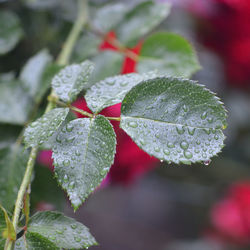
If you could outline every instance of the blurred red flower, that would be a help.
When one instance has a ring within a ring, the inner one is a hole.
[[[220,201],[212,207],[211,216],[212,224],[224,239],[243,244],[250,244],[250,182],[244,182],[240,183],[237,183],[230,187],[225,197]]]
[[[114,162],[108,175],[104,182],[119,183],[125,184],[129,184],[142,175],[148,171],[156,166],[157,159],[150,156],[139,148],[132,140],[123,130],[119,128],[119,123],[115,121],[112,121],[113,126],[117,136],[117,151]],[[113,45],[112,39],[116,39],[116,35],[115,32],[111,31],[106,36],[103,42],[99,45],[99,50],[111,50],[118,51],[119,49]],[[125,56],[121,70],[121,74],[136,72],[136,62],[128,56]],[[105,109],[100,113],[106,116],[120,117],[121,104],[118,104],[111,107]],[[38,161],[45,165],[49,165],[52,169],[51,151],[42,151],[39,156]],[[72,104],[76,107],[90,112],[91,112],[88,108],[86,102],[83,98],[80,98]],[[142,44],[141,40],[135,47],[127,50],[134,52],[135,55],[139,55]],[[78,118],[83,117],[81,114],[77,113],[76,114]]]
[[[229,81],[232,85],[242,87],[250,87],[250,4],[249,0],[207,0],[205,5],[198,0],[193,0],[192,10],[201,18],[201,29],[199,33],[199,38],[201,38],[204,44],[217,52],[223,59],[225,66],[225,71]],[[206,8],[209,4],[210,8]]]

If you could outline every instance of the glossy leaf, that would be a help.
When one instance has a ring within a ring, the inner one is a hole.
[[[184,163],[189,164],[193,162],[209,162],[210,158],[218,153],[223,146],[224,135],[222,131],[226,126],[226,112],[222,104],[216,96],[208,90],[192,81],[175,78],[170,78],[162,77],[140,83],[132,89],[126,96],[123,101],[121,111],[121,121],[120,125],[133,140],[146,152],[162,160],[177,163]]]
[[[93,236],[90,234],[89,229],[82,224],[78,222],[71,218],[65,216],[61,213],[57,212],[48,211],[44,212],[39,212],[30,218],[30,222],[28,226],[28,230],[25,235],[27,241],[28,249],[45,249],[43,250],[52,249],[78,249],[87,248],[94,245],[97,245],[97,243]],[[22,247],[24,240],[20,239],[16,244],[16,246],[19,242],[19,248],[14,248],[19,250],[27,249]],[[38,244],[41,242],[42,246]]]
[[[91,59],[94,63],[95,65],[95,69],[89,81],[93,84],[92,85],[97,82],[104,79],[104,78],[116,75],[120,73],[120,70],[122,65],[123,59],[123,55],[119,53],[112,51],[105,51],[101,53],[100,53]]]
[[[145,40],[142,47],[140,55],[140,59],[137,66],[139,73],[147,72],[151,70],[157,69],[160,73],[171,76],[179,76],[188,78],[189,77],[198,70],[201,69],[195,52],[191,46],[188,41],[179,35],[172,33],[163,32],[159,32],[152,35]]]
[[[28,94],[22,86],[20,82],[18,81],[12,80],[10,81],[5,79],[5,80],[1,79],[0,84],[0,122],[4,123],[15,124],[21,125],[25,123],[28,117],[29,112],[31,108],[32,101]]]
[[[22,70],[20,75],[20,79],[23,83],[23,85],[27,90],[30,95],[30,96],[34,98],[40,91],[42,83],[42,80],[43,74],[48,64],[50,64],[52,60],[52,57],[46,49],[44,49],[38,53],[28,60],[28,61],[24,66]]]
[[[34,147],[40,145],[49,140],[49,138],[53,136],[54,134],[65,120],[67,115],[68,115],[69,109],[67,108],[56,108],[43,115],[43,116],[32,123],[25,129],[24,136],[24,141],[27,147]]]
[[[4,148],[0,150],[0,203],[4,205],[7,210],[11,210],[15,202],[18,190],[23,178],[26,166],[28,159],[28,153],[22,147],[12,146],[14,147]]]
[[[67,66],[63,69],[53,78],[52,82],[52,86],[54,90],[59,97],[61,99],[66,102],[71,102],[75,100],[77,96],[81,91],[89,86],[89,78],[92,73],[94,69],[94,64],[89,61],[84,61],[83,63],[79,64],[74,64]]]
[[[101,182],[109,170],[113,162],[114,158],[116,143],[115,135],[112,126],[106,118],[102,116],[98,116],[94,119],[86,118],[73,120],[64,127],[58,135],[54,146],[53,147],[53,155],[55,169],[55,173],[59,183],[63,189],[67,191],[68,195],[75,210],[81,205],[88,196]]]
[[[170,3],[161,3],[154,1],[147,1],[138,4],[137,6],[127,13],[124,19],[116,28],[117,36],[119,40],[127,45],[132,45],[137,40],[148,33],[163,21],[167,17],[170,12]]]
[[[19,18],[12,12],[0,10],[0,24],[1,22],[0,29],[0,55],[2,55],[10,51],[14,48],[21,38],[23,34],[22,27],[21,29]]]
[[[107,78],[97,83],[87,90],[85,97],[87,103],[89,108],[95,113],[99,112],[106,107],[122,102],[122,101],[126,94],[132,87],[145,80],[155,78],[158,74],[155,72],[150,72],[143,74],[130,73],[132,74],[120,75],[116,76]]]

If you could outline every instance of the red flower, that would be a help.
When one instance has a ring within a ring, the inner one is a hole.
[[[219,233],[226,239],[243,244],[250,244],[250,182],[244,182],[242,183],[238,183],[232,186],[229,190],[225,198],[217,203],[212,209],[211,215],[212,223]]]
[[[250,2],[247,0],[210,0],[206,1],[206,5],[210,4],[209,13],[206,8],[197,8],[199,1],[195,0],[194,9],[197,14],[197,9],[203,22],[202,29],[199,37],[201,37],[204,44],[217,52],[222,58],[224,62],[226,74],[229,82],[235,86],[245,87],[249,87],[250,83]]]
[[[108,175],[104,182],[110,181],[113,182],[117,182],[125,184],[129,184],[144,173],[155,167],[155,163],[159,160],[150,156],[139,148],[132,140],[123,130],[119,128],[119,122],[113,121],[112,123],[117,136],[117,151],[114,162]],[[117,51],[119,50],[111,41],[116,38],[115,32],[111,31],[106,36],[105,40],[99,45],[99,50],[113,50]],[[121,71],[122,74],[136,72],[136,61],[127,56],[125,56]],[[111,107],[105,109],[100,113],[106,116],[120,117],[121,104],[118,104]],[[38,159],[41,163],[52,166],[51,153],[50,151],[42,151]],[[80,109],[90,112],[84,99],[81,98],[73,103],[74,106]],[[134,52],[135,55],[139,55],[142,46],[142,42],[139,42],[135,47],[130,49],[126,49],[126,50]],[[75,113],[78,118],[82,117],[79,113]]]

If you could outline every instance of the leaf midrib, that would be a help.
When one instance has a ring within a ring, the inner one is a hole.
[[[219,128],[203,127],[202,127],[187,125],[182,124],[178,123],[174,123],[160,120],[157,120],[150,118],[135,116],[127,116],[121,115],[121,121],[127,118],[130,119],[138,119],[147,120],[155,122],[163,123],[173,126],[182,126],[191,128],[200,129],[213,129],[221,131],[222,130],[221,128],[217,129]]]

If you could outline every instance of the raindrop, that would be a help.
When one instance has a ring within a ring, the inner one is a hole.
[[[170,155],[170,151],[168,149],[164,149],[163,151],[165,155]]]
[[[209,123],[212,123],[213,121],[213,119],[214,118],[210,117],[207,119]]]
[[[142,138],[140,139],[140,143],[142,146],[146,145],[146,143],[144,139]]]
[[[207,112],[206,111],[202,114],[201,115],[201,119],[204,120],[207,116]]]
[[[154,148],[155,152],[160,152],[160,148],[158,147],[156,147]]]
[[[186,141],[182,141],[180,145],[180,147],[184,150],[186,150],[189,146],[189,145]]]
[[[70,165],[70,161],[67,159],[65,160],[63,160],[63,165],[66,167]]]
[[[72,224],[71,227],[72,229],[76,229],[77,227],[77,225],[76,224]]]
[[[185,131],[183,126],[179,125],[177,125],[176,129],[178,133],[178,134],[182,135]]]
[[[204,165],[208,166],[211,162],[211,160],[205,160],[204,163]]]
[[[128,123],[129,126],[133,128],[136,128],[138,126],[137,122],[132,121]]]
[[[189,135],[194,135],[195,131],[195,128],[191,127],[188,127],[188,131]]]
[[[174,148],[175,146],[173,143],[169,142],[168,141],[168,145],[167,143],[168,148]]]
[[[66,126],[66,130],[69,132],[71,132],[73,129],[73,125],[71,124],[67,124]]]
[[[219,138],[220,137],[216,134],[214,137],[215,140],[218,140]]]
[[[184,112],[187,112],[188,111],[188,107],[184,104],[183,108]]]
[[[185,150],[184,155],[187,159],[191,159],[193,156],[193,155],[190,151],[186,151]]]

